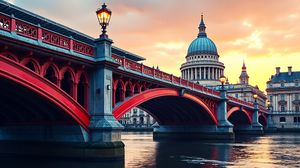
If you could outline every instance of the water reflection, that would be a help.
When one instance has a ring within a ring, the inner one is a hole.
[[[125,167],[182,167],[191,167],[189,168],[198,167],[261,167],[265,168],[272,167],[296,167],[300,158],[299,153],[300,155],[300,134],[281,134],[267,135],[260,137],[238,137],[235,142],[226,142],[218,141],[214,142],[194,141],[152,141],[152,133],[142,135],[134,133],[127,133],[123,135],[125,146]]]
[[[300,134],[279,134],[267,135],[260,137],[240,137],[233,142],[215,141],[153,141],[152,137],[152,133],[125,133],[121,136],[125,145],[125,161],[98,161],[100,160],[87,161],[64,159],[57,159],[35,158],[15,156],[0,156],[1,168],[10,167],[28,167],[33,168],[37,167],[50,168],[124,168],[154,168],[156,167],[161,168],[170,167],[174,168],[181,167],[195,168],[204,167],[214,168],[221,167],[227,167],[231,168],[242,167],[260,167],[264,168],[283,167],[297,167],[300,159]]]

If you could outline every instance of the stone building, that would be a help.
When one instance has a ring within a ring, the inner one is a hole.
[[[219,79],[223,74],[225,68],[223,63],[219,61],[219,56],[217,51],[217,47],[211,39],[207,37],[206,31],[206,27],[203,19],[203,15],[201,15],[201,21],[199,27],[198,26],[199,32],[197,38],[189,45],[186,57],[186,62],[182,64],[180,69],[182,78],[206,86],[219,85]]]
[[[122,117],[120,118],[119,122],[126,128],[151,128],[154,123],[156,122],[149,114],[138,108],[134,108],[128,112]]]
[[[276,74],[271,76],[270,80],[267,83],[267,95],[270,102],[269,106],[274,124],[278,128],[285,128],[289,129],[300,128],[300,75],[300,71],[293,72],[290,65],[287,72],[280,72],[280,67],[276,67]]]
[[[235,84],[229,84],[229,82],[226,83],[225,87],[227,90],[227,95],[237,98],[244,101],[250,102],[254,102],[254,100],[253,95],[256,94],[258,95],[257,100],[259,106],[266,107],[266,102],[267,98],[265,94],[257,87],[259,86],[253,86],[249,84],[249,76],[247,73],[245,62],[243,62],[242,70],[240,75],[239,78],[239,83]]]

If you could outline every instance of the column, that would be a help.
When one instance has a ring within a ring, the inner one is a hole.
[[[96,54],[95,58],[98,60],[101,60],[91,75],[90,90],[90,108],[89,112],[91,117],[90,122],[89,142],[94,143],[98,144],[103,143],[121,143],[121,131],[123,127],[115,118],[112,113],[112,86],[112,82],[113,78],[111,69],[107,68],[106,63],[110,63],[113,64],[113,61],[111,61],[111,47],[112,41],[105,37],[95,40]]]
[[[204,67],[204,78],[202,79],[206,79],[206,67]]]
[[[195,80],[199,80],[198,77],[198,68],[195,68]]]
[[[201,75],[202,71],[202,67],[199,68],[200,80],[202,80],[202,73]]]
[[[190,80],[190,69],[187,69],[187,79],[185,80]]]
[[[194,80],[194,68],[191,68],[191,80]]]

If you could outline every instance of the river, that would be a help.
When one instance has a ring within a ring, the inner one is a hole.
[[[238,138],[234,141],[229,142],[221,141],[153,141],[151,132],[144,132],[140,133],[134,132],[123,132],[122,139],[125,145],[125,161],[85,161],[65,159],[52,159],[21,157],[10,156],[4,155],[0,155],[0,168],[10,168],[14,167],[21,168],[93,168],[166,168],[197,168],[201,167],[208,168],[215,168],[222,167],[235,168],[244,167],[255,168],[300,167],[300,133],[270,134],[258,137],[248,137]]]
[[[209,168],[220,167],[226,167],[230,168],[241,167],[247,167],[252,168],[256,167],[261,168],[290,167],[300,167],[300,133],[273,134],[256,137],[246,137],[238,138],[232,142],[214,142],[208,141],[204,142],[194,141],[162,141],[158,142],[152,140],[152,133],[135,133],[129,132],[127,133],[123,133],[122,138],[125,145],[125,168],[150,168],[159,167],[163,168],[167,167],[174,168],[178,167],[187,168],[205,167]]]

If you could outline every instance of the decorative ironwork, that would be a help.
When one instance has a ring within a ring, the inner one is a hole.
[[[73,50],[78,53],[84,54],[85,55],[94,56],[94,48],[91,46],[75,41],[73,43]]]
[[[67,38],[57,34],[49,31],[43,30],[42,33],[42,40],[45,44],[46,43],[56,46],[67,49],[71,48],[70,47],[70,39]]]
[[[3,15],[0,15],[0,29],[10,31],[11,25],[11,23],[10,18]]]
[[[20,21],[17,20],[16,23],[15,32],[20,35],[34,39],[37,39],[37,27],[31,25],[27,23]]]

